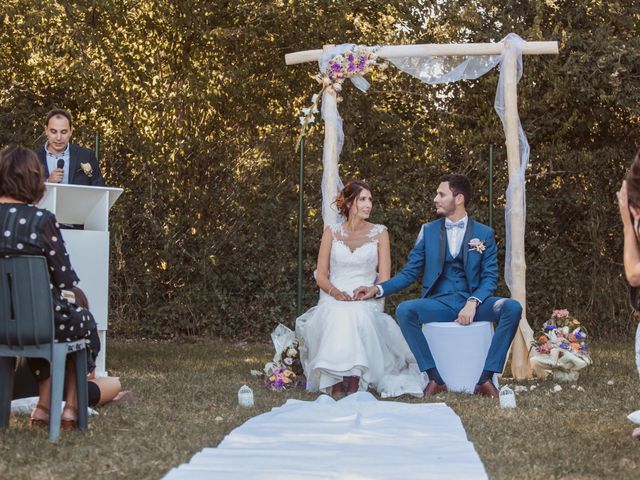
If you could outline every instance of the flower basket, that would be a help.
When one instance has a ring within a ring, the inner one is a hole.
[[[552,373],[554,380],[568,382],[577,380],[579,376],[579,371],[592,363],[589,350],[587,346],[587,334],[585,329],[575,317],[571,316],[568,310],[554,310],[550,319],[543,324],[542,333],[538,339],[531,344],[535,352],[530,358],[530,365],[538,377],[545,378]]]
[[[305,385],[305,381],[301,379],[304,375],[302,366],[299,355],[298,339],[296,338],[295,333],[283,324],[279,324],[271,335],[276,352],[272,361],[266,363],[262,372],[254,370],[251,373],[255,376],[264,377],[264,383],[267,388],[278,391]]]

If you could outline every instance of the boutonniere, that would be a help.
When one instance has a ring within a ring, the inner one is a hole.
[[[486,247],[484,243],[484,242],[477,238],[473,238],[475,239],[470,240],[469,245],[468,243],[470,250],[471,250],[475,251],[481,254],[485,251]]]
[[[93,173],[93,171],[90,163],[86,162],[88,163],[80,163],[81,168],[84,173],[87,177],[92,177]]]

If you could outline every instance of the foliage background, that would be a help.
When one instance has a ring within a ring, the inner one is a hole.
[[[43,143],[41,122],[51,107],[68,108],[75,116],[75,142],[91,147],[95,132],[102,134],[101,162],[108,185],[124,186],[125,193],[112,212],[110,327],[119,336],[168,337],[179,335],[265,337],[277,321],[292,325],[295,313],[298,158],[294,151],[299,111],[318,87],[308,76],[316,72],[316,64],[284,66],[284,53],[347,42],[363,44],[477,42],[498,41],[511,31],[529,40],[558,40],[560,56],[527,57],[519,91],[520,115],[532,148],[531,165],[527,175],[527,270],[529,322],[536,328],[553,308],[569,308],[598,336],[625,335],[633,326],[621,267],[622,239],[614,194],[637,147],[640,97],[640,8],[636,0],[591,1],[560,0],[370,1],[350,0],[200,1],[138,0],[64,1],[6,0],[0,7],[0,73],[0,144],[19,142],[32,146]],[[488,148],[495,144],[495,226],[502,245],[506,159],[502,129],[492,107],[498,73],[467,83],[430,87],[389,68],[389,80],[375,83],[366,95],[346,85],[341,111],[345,122],[346,141],[341,160],[342,179],[361,178],[373,183],[376,206],[373,220],[389,226],[395,271],[401,267],[421,224],[433,218],[431,199],[441,173],[451,170],[469,174],[478,192],[474,216],[487,222]],[[305,309],[318,298],[311,276],[322,225],[319,217],[322,132],[316,125],[307,140],[305,198]],[[401,300],[416,294],[412,290],[387,301],[389,312]]]

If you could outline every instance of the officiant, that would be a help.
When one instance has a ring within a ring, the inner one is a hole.
[[[95,153],[89,149],[69,142],[73,133],[72,116],[68,111],[61,109],[53,109],[47,114],[44,125],[44,133],[47,139],[45,146],[35,150],[44,169],[46,182],[91,186],[104,186],[104,182]]]

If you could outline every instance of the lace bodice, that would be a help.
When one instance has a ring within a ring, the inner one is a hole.
[[[378,254],[378,241],[380,236],[387,228],[383,225],[373,225],[369,230],[356,235],[348,232],[344,229],[343,224],[337,224],[329,227],[332,233],[332,244],[329,275],[331,283],[337,288],[350,293],[359,286],[369,286],[374,284],[377,276]]]

